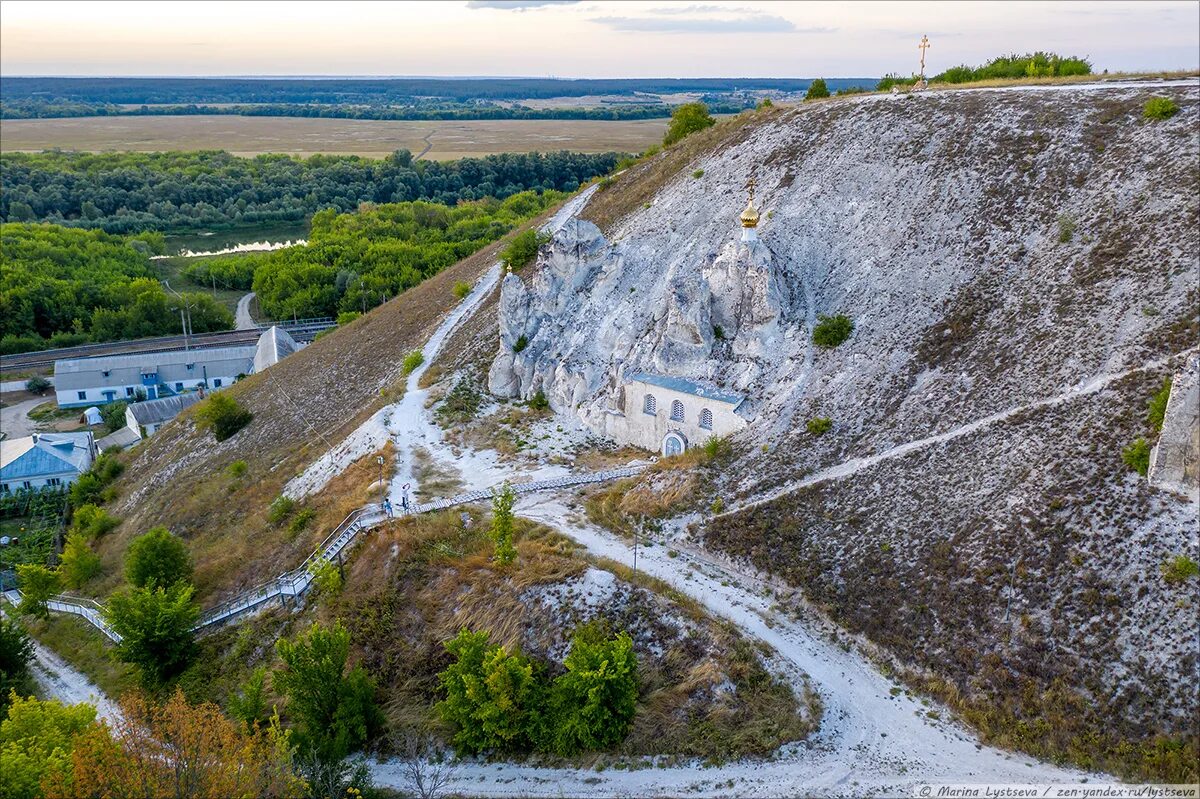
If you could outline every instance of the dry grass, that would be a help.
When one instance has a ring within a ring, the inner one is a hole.
[[[418,446],[413,448],[413,465],[414,475],[419,487],[416,494],[417,499],[422,502],[455,496],[463,491],[465,485],[459,473],[439,466],[426,449]]]
[[[397,149],[407,149],[416,154],[425,150],[427,139],[433,145],[423,158],[445,160],[507,152],[556,151],[563,149],[584,152],[640,152],[662,139],[667,120],[514,120],[400,121],[207,115],[171,116],[94,117],[0,121],[0,134],[5,152],[56,149],[94,151],[181,151],[222,149],[244,157],[266,153],[284,153],[305,156],[321,153],[384,158]]]
[[[136,686],[137,681],[135,668],[118,660],[113,645],[99,631],[78,617],[67,615],[53,615],[46,620],[26,618],[23,623],[30,635],[46,646],[87,677],[108,696],[114,699]]]

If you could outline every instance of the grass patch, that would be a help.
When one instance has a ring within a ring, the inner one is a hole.
[[[1166,120],[1178,113],[1179,109],[1178,105],[1172,100],[1166,97],[1153,97],[1146,101],[1143,110],[1143,118],[1150,120]]]
[[[414,350],[405,356],[402,362],[402,373],[405,377],[409,375],[424,363],[424,354],[419,350]]]
[[[1171,585],[1177,585],[1200,576],[1200,565],[1189,557],[1181,554],[1164,563],[1161,568],[1164,580]]]
[[[806,428],[808,433],[814,436],[819,436],[823,435],[831,430],[833,425],[832,419],[828,417],[815,417],[807,421]]]
[[[132,666],[117,659],[113,644],[90,624],[75,616],[54,614],[45,620],[27,618],[22,621],[31,635],[88,678],[110,698],[115,699],[138,685],[136,671]]]

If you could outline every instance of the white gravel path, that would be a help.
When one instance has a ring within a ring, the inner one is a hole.
[[[251,303],[256,296],[256,292],[249,292],[240,298],[237,305],[235,318],[236,322],[236,329],[241,330],[256,329],[257,325],[252,316],[249,309]]]

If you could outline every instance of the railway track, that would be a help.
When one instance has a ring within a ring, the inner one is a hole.
[[[0,372],[4,372],[46,367],[52,367],[56,360],[123,354],[134,354],[170,351],[184,348],[186,338],[182,335],[160,337],[82,345],[50,350],[0,356]],[[202,349],[249,344],[255,343],[265,328],[257,328],[195,335],[189,337],[187,343],[191,348]],[[278,325],[300,342],[311,342],[318,333],[336,325],[331,319],[320,319]]]

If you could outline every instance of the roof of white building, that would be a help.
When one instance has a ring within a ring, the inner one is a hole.
[[[199,402],[202,398],[199,392],[190,392],[182,394],[130,404],[127,409],[138,425],[157,424],[172,419],[185,409]]]
[[[91,466],[92,432],[75,433],[47,433],[0,441],[0,479],[11,480],[72,472],[82,473]]]
[[[277,326],[272,326],[261,335],[258,341],[254,358],[254,373],[260,372],[298,350],[300,346],[287,331]]]
[[[92,357],[55,361],[55,388],[60,391],[94,387],[98,385],[137,385],[142,383],[141,375],[157,373],[159,383],[202,379],[204,375],[222,377],[252,373],[257,345],[238,346]]]
[[[124,449],[141,440],[140,435],[126,426],[120,428],[116,431],[100,439],[96,442],[98,451],[102,452],[114,446]]]
[[[626,376],[631,380],[653,385],[667,389],[737,406],[745,399],[744,395],[724,390],[710,384],[686,378],[666,376],[643,372],[639,372]]]

